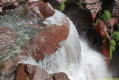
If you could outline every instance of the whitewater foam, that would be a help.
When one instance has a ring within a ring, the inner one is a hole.
[[[75,27],[71,21],[69,19],[70,23],[70,32],[68,37],[67,40],[61,42],[60,44],[61,48],[60,48],[52,55],[46,55],[43,61],[42,62],[43,69],[45,69],[48,73],[52,74],[50,73],[64,72],[68,75],[71,80],[103,80],[105,78],[111,77],[111,75],[107,68],[105,60],[105,57],[103,56],[99,53],[90,48],[85,40],[81,40],[79,37],[78,33]],[[64,15],[63,14],[56,10],[56,13],[54,14],[60,14]],[[51,20],[49,19],[51,22],[52,20],[54,18],[51,18]],[[55,18],[58,17],[60,16],[55,16]],[[60,17],[62,18],[61,15]],[[80,45],[81,43],[81,47]]]

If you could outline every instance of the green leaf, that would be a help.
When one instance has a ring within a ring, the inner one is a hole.
[[[112,59],[112,55],[113,51],[115,51],[116,42],[112,39],[111,39],[110,52],[110,59]]]
[[[116,46],[116,42],[112,39],[111,40],[111,46]]]
[[[66,0],[65,0],[60,4],[59,9],[62,13],[64,11],[66,6],[65,5]]]
[[[109,11],[107,9],[106,12],[105,10],[101,16],[101,18],[104,22],[111,19],[111,15]]]
[[[117,31],[115,31],[112,35],[112,37],[110,37],[116,41],[119,41],[119,32]]]

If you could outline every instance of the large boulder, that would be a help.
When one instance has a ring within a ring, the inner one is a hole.
[[[27,64],[19,64],[16,69],[16,75],[15,80],[41,80],[45,79],[48,75],[48,73],[41,69],[39,66]]]
[[[42,70],[39,66],[36,65],[26,64],[21,63],[17,66],[16,71],[16,75],[15,80],[69,80],[68,76],[64,73],[62,72],[52,74],[48,74],[46,71]]]
[[[39,1],[32,1],[25,3],[28,5],[21,5],[19,6],[12,12],[4,14],[0,14],[0,55],[0,77],[2,76],[5,78],[3,78],[4,80],[7,79],[9,80],[9,78],[12,80],[14,79],[14,70],[18,63],[31,56],[37,61],[38,61],[41,59],[43,59],[45,54],[52,54],[58,49],[56,48],[60,48],[59,43],[67,39],[67,38],[69,34],[69,21],[63,13],[59,14],[60,12],[56,10],[55,11],[49,3],[45,3],[41,0],[37,0]],[[26,75],[28,74],[23,74]],[[5,1],[4,3],[6,3]]]

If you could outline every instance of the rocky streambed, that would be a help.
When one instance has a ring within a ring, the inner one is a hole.
[[[60,7],[64,0],[38,0],[34,1],[30,0],[15,0],[7,1],[1,0],[0,3],[1,7],[0,8],[0,79],[3,80],[70,80],[68,79],[75,80],[80,80],[78,79],[85,80],[85,79],[92,80],[100,80],[100,79],[112,77],[108,69],[111,67],[113,77],[118,77],[117,69],[115,69],[114,62],[117,64],[114,60],[118,58],[114,58],[118,53],[118,44],[116,47],[115,55],[110,54],[112,37],[113,33],[118,30],[118,1],[114,0],[85,0],[67,0],[63,6],[65,5],[65,8],[62,13],[56,10]],[[86,40],[84,43],[80,38],[82,38]],[[101,65],[99,70],[95,69]],[[91,48],[88,47],[87,42]],[[69,20],[72,19],[73,23]],[[91,75],[87,75],[88,72]],[[101,52],[103,56],[100,55]],[[111,60],[111,65],[109,64]],[[75,28],[76,25],[77,31]],[[68,17],[64,16],[67,15]],[[90,49],[93,48],[94,50]],[[96,50],[97,52],[93,51]]]

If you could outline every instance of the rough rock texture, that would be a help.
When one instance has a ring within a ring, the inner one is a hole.
[[[102,2],[99,0],[78,0],[81,2],[85,4],[86,4],[86,9],[89,9],[91,13],[96,13],[102,9],[101,4],[102,6]]]
[[[66,74],[62,72],[58,72],[60,73],[51,74],[49,78],[43,79],[46,80],[70,80]]]
[[[15,34],[11,29],[3,27],[0,27],[0,49],[5,47],[9,45],[10,46],[14,46],[14,42],[16,39],[16,35]]]
[[[48,73],[44,71],[39,67],[35,65],[25,64],[19,64],[16,69],[16,76],[15,80],[42,80],[48,76]]]
[[[38,1],[28,2],[29,8],[35,10],[39,9],[39,10],[45,19],[46,18],[47,18],[53,15],[54,15],[55,12],[51,5],[48,3],[44,3],[43,1],[39,0]]]
[[[8,75],[12,73],[14,69],[15,65],[16,64],[12,61],[5,61],[4,63],[4,67],[2,71],[5,73],[3,74],[8,74]]]
[[[47,2],[51,4],[54,9],[58,9],[61,1],[63,0],[58,1],[56,0],[43,0],[46,4]]]
[[[22,6],[22,5],[12,12],[7,14],[3,14],[1,15],[0,13],[0,19],[3,19],[1,20],[0,21],[0,25],[4,27],[0,27],[0,60],[1,58],[0,64],[0,79],[6,80],[9,79],[13,80],[14,76],[14,70],[17,64],[21,61],[25,59],[29,55],[36,59],[35,60],[39,61],[39,59],[43,59],[44,55],[48,53],[49,54],[55,53],[54,52],[58,49],[56,48],[60,48],[59,43],[64,40],[66,40],[69,34],[69,21],[66,17],[58,18],[59,19],[57,23],[52,25],[43,23],[43,21],[49,17],[53,16],[55,14],[55,10],[53,9],[49,3],[44,3],[44,2],[40,0],[38,1],[30,2],[26,3],[29,5]],[[22,75],[26,76],[31,77],[31,75],[27,74],[27,72]],[[37,71],[36,70],[36,74],[33,72],[31,72],[32,74],[37,75]],[[16,80],[18,79],[19,80],[19,77],[16,76]],[[23,66],[25,65],[19,65],[24,69]],[[33,78],[33,77],[29,79],[32,80]],[[24,80],[22,77],[21,80]],[[9,11],[11,8],[10,9],[7,8]],[[35,68],[37,67],[33,67],[31,68]],[[2,75],[3,77],[2,79],[1,77]],[[2,12],[4,13],[4,11]],[[24,53],[25,55],[23,55]],[[25,58],[23,57],[25,56]],[[25,79],[27,79],[26,77]],[[36,78],[35,80],[37,80]],[[7,28],[8,27],[10,28]]]
[[[54,25],[50,26],[46,26],[45,30],[38,32],[35,37],[31,40],[30,40],[29,44],[31,45],[26,46],[27,50],[27,52],[28,50],[30,54],[31,52],[31,54],[36,60],[37,62],[39,59],[43,59],[43,58],[46,53],[51,54],[53,53],[58,49],[56,48],[60,48],[59,43],[62,41],[67,39],[69,32],[69,26],[68,28],[69,24],[69,23],[67,19],[65,17],[64,20],[66,23],[67,24],[64,24],[61,26]]]
[[[115,3],[112,3],[111,7],[109,8],[111,8],[112,16],[113,17],[119,17],[119,1],[115,0]]]
[[[68,76],[64,73],[62,72],[57,73],[53,74],[49,74],[45,71],[40,68],[39,66],[35,65],[25,64],[21,63],[17,66],[16,71],[16,75],[15,80],[69,80]]]
[[[14,9],[21,4],[27,2],[29,0],[0,0],[0,6],[1,4],[0,9],[1,9],[0,12],[7,12],[12,10],[13,9]]]

